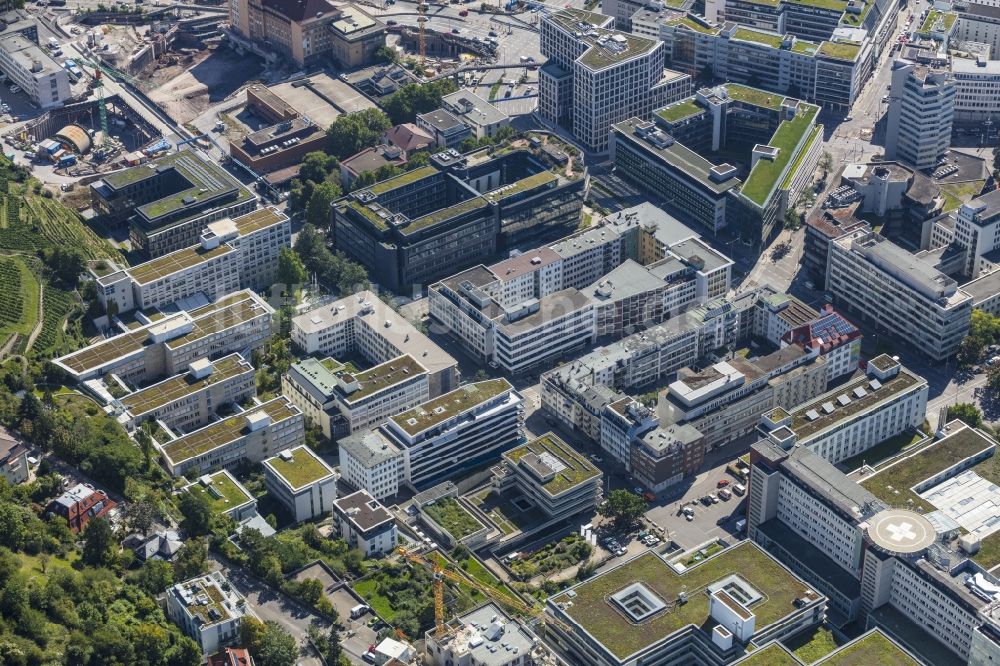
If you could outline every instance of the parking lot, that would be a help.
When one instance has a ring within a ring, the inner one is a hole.
[[[723,500],[707,505],[701,502],[700,498],[719,492],[718,483],[722,480],[728,481],[730,488],[738,482],[736,478],[727,474],[724,463],[695,477],[682,494],[672,497],[667,501],[657,503],[645,514],[648,520],[666,531],[673,540],[686,550],[717,538],[738,539],[743,537],[736,530],[736,522],[745,517],[745,496],[733,494],[729,500]],[[693,506],[692,520],[687,520],[681,512],[684,506]]]

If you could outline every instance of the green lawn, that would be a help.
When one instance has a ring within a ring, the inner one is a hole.
[[[941,185],[941,193],[944,198],[943,212],[950,212],[958,209],[963,203],[967,202],[976,196],[981,190],[986,181],[978,180],[960,183],[952,183]]]
[[[0,279],[3,283],[3,289],[0,289],[0,344],[4,343],[13,334],[29,337],[39,319],[40,286],[38,280],[23,258],[15,256],[0,257]]]
[[[395,612],[389,599],[377,592],[378,583],[374,576],[357,582],[352,585],[352,589],[365,600],[375,613],[387,621],[391,622]]]
[[[925,434],[918,432],[913,433],[907,432],[888,439],[870,448],[862,453],[842,461],[838,465],[843,471],[848,472],[858,469],[863,463],[875,467],[881,462],[897,455],[927,438]]]
[[[817,661],[833,651],[839,646],[831,630],[821,625],[810,631],[803,632],[789,640],[785,641],[785,646],[807,665]]]
[[[756,31],[744,28],[738,28],[734,34],[734,38],[750,42],[762,44],[777,49],[782,47],[782,38],[777,35]]]
[[[811,130],[813,120],[818,112],[818,107],[807,105],[801,105],[798,113],[793,119],[782,121],[768,145],[780,149],[775,159],[760,159],[752,170],[741,190],[742,194],[759,206],[765,206],[769,195],[776,189],[776,185],[795,155],[795,151],[805,134]]]
[[[819,52],[822,55],[841,60],[852,61],[856,58],[860,49],[860,45],[852,42],[833,42],[825,41],[820,46]]]
[[[455,499],[450,497],[441,499],[430,505],[424,505],[421,510],[448,532],[458,541],[484,527]]]
[[[80,557],[78,551],[74,550],[69,552],[66,558],[53,556],[49,558],[46,564],[45,572],[42,571],[42,555],[36,555],[32,556],[22,552],[17,554],[21,562],[21,567],[20,572],[28,578],[46,578],[48,573],[56,569],[71,569],[73,565]]]
[[[679,102],[656,111],[656,114],[668,122],[674,122],[694,115],[704,110],[692,99]]]

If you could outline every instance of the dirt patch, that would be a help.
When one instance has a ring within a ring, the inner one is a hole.
[[[170,52],[161,58],[157,66],[145,78],[145,86],[151,99],[165,109],[170,116],[180,123],[190,122],[210,106],[225,99],[247,82],[258,78],[263,70],[263,62],[253,55],[239,55],[225,45],[212,50],[207,50],[191,54]]]

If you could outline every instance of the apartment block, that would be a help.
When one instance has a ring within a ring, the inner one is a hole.
[[[336,498],[336,472],[320,457],[304,445],[293,449],[283,450],[275,456],[263,460],[264,478],[268,492],[282,503],[292,516],[295,523],[315,519],[332,510],[333,503]]]
[[[1000,192],[994,190],[961,205],[955,217],[954,244],[960,248],[965,256],[963,270],[963,274],[973,279],[994,271],[1000,266],[1000,219]]]
[[[591,12],[571,9],[543,16],[540,27],[541,54],[549,58],[547,65],[555,65],[560,69],[544,68],[539,73],[539,106],[543,119],[552,123],[570,126],[574,137],[588,150],[601,153],[608,151],[608,131],[611,126],[632,117],[648,117],[654,108],[688,96],[691,89],[691,76],[664,69],[664,50],[661,41],[611,29],[612,18]],[[571,111],[571,125],[562,114]]]
[[[489,602],[448,622],[446,631],[439,635],[435,630],[425,631],[426,657],[428,666],[449,666],[457,664],[488,664],[492,666],[518,666],[529,663],[531,652],[539,639],[512,618],[497,603]]]
[[[38,46],[36,42],[21,32],[7,32],[0,40],[0,70],[7,76],[10,83],[18,85],[35,104],[44,109],[61,106],[72,94],[67,70]]]
[[[244,617],[254,617],[252,610],[247,605],[245,599],[225,577],[222,572],[217,571],[173,585],[166,592],[166,608],[169,619],[180,627],[184,633],[195,640],[205,654],[213,654],[223,647],[239,642],[239,631]]]
[[[166,442],[156,442],[156,447],[168,472],[175,477],[192,470],[204,472],[214,467],[232,467],[245,460],[259,462],[277,452],[297,446],[304,441],[304,420],[300,411],[284,397],[279,397]]]
[[[698,429],[690,424],[674,424],[658,426],[633,440],[630,450],[628,469],[642,487],[656,493],[680,482],[686,477],[696,473],[701,468],[706,450],[705,437]],[[604,432],[602,422],[602,440]]]
[[[548,599],[545,612],[560,621],[551,623],[547,640],[574,662],[597,666],[623,666],[636,661],[674,666],[692,663],[721,666],[772,640],[787,639],[824,621],[827,599],[753,543],[744,542],[728,548],[687,568],[669,563],[660,555],[649,551],[609,569]]]
[[[957,286],[956,282],[939,271],[927,261],[915,256],[877,234],[857,230],[830,243],[826,285],[838,308],[847,310],[885,330],[896,339],[918,349],[934,360],[940,361],[956,353],[969,328],[973,298]]]
[[[96,278],[98,300],[107,309],[113,300],[118,313],[167,305],[200,293],[214,299],[242,288],[261,290],[270,286],[275,280],[280,247],[290,247],[291,229],[289,219],[275,208],[264,208],[233,219],[228,218],[209,223],[202,233],[197,245],[165,254],[142,264],[109,273]]]
[[[192,361],[207,357],[213,358],[239,351],[244,357],[270,339],[273,309],[251,290],[243,290],[190,310],[166,315],[154,321],[144,316],[139,318],[142,325],[53,360],[76,381],[84,381],[113,373],[130,384],[138,385],[169,375],[180,374]]]
[[[366,491],[370,495],[381,501],[396,495],[404,481],[404,463],[402,451],[380,429],[359,431],[339,440],[340,470],[342,481],[354,489]]]
[[[353,548],[359,549],[365,558],[387,555],[393,552],[397,546],[398,534],[395,522],[391,514],[375,499],[363,489],[333,502],[334,523],[342,538]]]
[[[956,89],[954,78],[947,69],[939,70],[898,58],[893,65],[886,130],[885,158],[889,160],[899,160],[919,170],[928,169],[936,166],[950,146]]]
[[[514,489],[545,514],[548,520],[560,520],[569,519],[578,514],[594,510],[603,496],[602,473],[582,454],[571,447],[556,435],[550,432],[503,453],[501,466],[493,469],[492,487],[499,493],[510,493]]]
[[[763,416],[762,429],[775,433],[785,447],[796,445],[808,448],[834,464],[861,454],[884,440],[917,430],[925,419],[928,387],[924,379],[904,369],[899,362],[884,354],[869,360],[866,374],[808,402],[803,402],[793,409],[776,409]]]
[[[825,305],[816,318],[805,324],[792,328],[780,337],[780,346],[797,345],[805,349],[814,351],[824,358],[828,374],[829,383],[846,374],[850,374],[856,371],[860,357],[861,340],[862,336],[860,330],[830,306]]]
[[[495,459],[503,452],[522,441],[523,398],[505,378],[468,384],[390,418],[380,429],[381,435],[402,453],[402,480],[411,487],[422,489]]]
[[[206,425],[220,406],[242,403],[256,395],[255,375],[254,367],[237,352],[212,361],[204,357],[189,364],[186,373],[171,377],[113,400],[109,407],[127,430],[131,432],[147,421],[160,421],[173,430],[188,431]]]
[[[330,304],[307,312],[292,319],[291,339],[305,354],[346,358],[356,353],[376,365],[407,354],[419,363],[427,372],[430,397],[453,390],[459,383],[458,362],[370,291],[362,291]]]

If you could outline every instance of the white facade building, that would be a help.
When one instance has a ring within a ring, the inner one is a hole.
[[[332,510],[333,503],[336,498],[336,483],[337,477],[335,471],[305,445],[282,451],[276,456],[263,460],[265,484],[269,492],[279,500],[289,511],[296,522],[315,519]]]
[[[364,490],[361,490],[334,501],[333,507],[335,523],[342,537],[353,548],[359,549],[366,558],[389,554],[396,548],[398,537],[397,527],[391,514],[375,499]]]
[[[34,103],[44,109],[59,106],[72,95],[67,70],[23,34],[15,33],[0,38],[0,70],[9,77],[9,83],[18,85]]]
[[[898,160],[917,169],[928,169],[934,167],[950,146],[952,125],[954,116],[956,88],[954,77],[948,70],[938,70],[898,58],[893,65],[886,131],[885,160]]]
[[[954,243],[965,251],[964,274],[974,279],[1000,268],[1000,257],[997,252],[1000,248],[1000,191],[994,190],[960,206],[956,216]]]
[[[244,617],[253,615],[244,598],[219,571],[182,582],[168,589],[166,593],[168,618],[199,644],[204,653],[213,654],[223,647],[236,643],[239,638],[239,630]]]
[[[381,429],[374,430],[362,430],[338,441],[341,478],[346,484],[358,490],[364,490],[380,501],[397,494],[404,477],[404,461],[402,451],[384,435]]]

